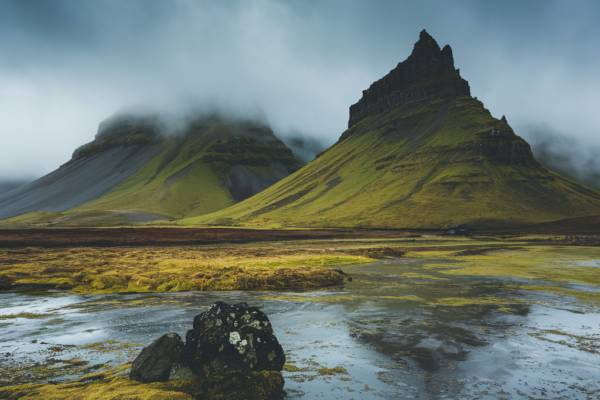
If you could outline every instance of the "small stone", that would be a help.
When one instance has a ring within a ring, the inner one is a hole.
[[[153,343],[143,349],[133,362],[129,376],[132,379],[143,383],[160,382],[166,382],[169,378],[173,364],[179,360],[184,344],[180,336],[176,333],[168,333],[155,340]]]

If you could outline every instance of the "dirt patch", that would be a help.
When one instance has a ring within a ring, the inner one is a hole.
[[[452,255],[457,256],[463,256],[480,255],[484,255],[494,251],[513,250],[523,250],[523,247],[513,246],[503,247],[505,246],[496,246],[498,247],[480,248],[468,249],[456,252]]]
[[[173,245],[186,245],[220,243],[230,242],[236,243],[263,241],[318,239],[402,238],[407,237],[410,233],[402,231],[392,231],[376,233],[372,232],[340,230],[270,230],[219,228],[115,228],[82,228],[80,229],[8,229],[0,230],[0,248],[17,247],[79,247],[83,246],[102,247],[126,246]]]
[[[342,251],[347,254],[364,256],[366,257],[379,259],[384,258],[396,258],[403,257],[406,253],[406,251],[394,248],[386,247],[382,247],[378,248],[371,248],[351,249],[347,249]]]

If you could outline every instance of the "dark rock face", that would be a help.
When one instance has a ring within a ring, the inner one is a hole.
[[[281,371],[285,362],[285,356],[282,348],[275,336],[268,317],[256,307],[250,307],[245,303],[230,305],[219,301],[214,304],[206,311],[194,317],[193,328],[187,334],[182,362],[190,368],[195,375],[205,376],[207,372],[214,373],[221,373],[234,370],[245,372],[258,371]]]
[[[236,201],[241,201],[254,195],[267,188],[282,179],[288,176],[289,174],[285,166],[280,163],[272,163],[270,166],[270,173],[266,175],[259,175],[250,170],[246,167],[242,165],[233,165],[230,172],[225,179],[225,184]]]
[[[184,344],[180,336],[176,333],[169,333],[160,337],[151,344],[143,349],[134,361],[131,368],[130,375],[130,379],[144,383],[159,382],[166,382],[169,378],[173,364],[179,360]]]
[[[478,134],[478,139],[475,144],[478,154],[485,157],[488,160],[496,164],[501,165],[530,166],[541,168],[541,166],[535,159],[532,153],[530,145],[524,140],[515,134],[508,124],[504,122],[489,131]]]
[[[363,91],[363,97],[355,104],[350,107],[349,128],[356,123],[369,116],[378,114],[416,100],[435,94],[440,94],[470,95],[470,88],[467,81],[460,77],[459,70],[454,69],[454,62],[451,48],[447,44],[441,51],[436,41],[424,30],[420,34],[420,40],[415,44],[412,54],[387,75],[372,84],[368,90]]]

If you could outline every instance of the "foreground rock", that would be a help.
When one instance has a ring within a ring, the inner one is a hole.
[[[169,333],[160,337],[151,344],[143,349],[134,361],[131,368],[130,375],[130,379],[144,383],[159,382],[166,382],[169,378],[173,364],[179,360],[184,344],[180,336],[176,333]]]
[[[256,307],[250,307],[244,302],[233,305],[218,301],[206,311],[194,317],[193,328],[186,334],[186,342],[182,358],[182,362],[190,368],[194,374],[200,376],[219,375],[231,371],[237,371],[248,373],[255,371],[281,371],[285,362],[285,356],[282,348],[274,334],[271,324],[267,316]]]

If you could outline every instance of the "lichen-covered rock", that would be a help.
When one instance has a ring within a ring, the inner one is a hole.
[[[169,333],[160,337],[151,344],[143,349],[133,362],[130,373],[129,378],[143,383],[160,382],[166,382],[169,378],[173,364],[179,360],[182,351],[184,347],[183,339],[176,333]]]
[[[281,371],[285,362],[285,356],[282,348],[274,334],[271,324],[267,316],[256,307],[250,307],[244,302],[232,305],[219,301],[214,304],[206,311],[194,317],[193,328],[186,334],[186,342],[181,361],[186,365],[198,376],[205,376],[209,373],[220,373],[234,370],[243,372],[258,371]]]

